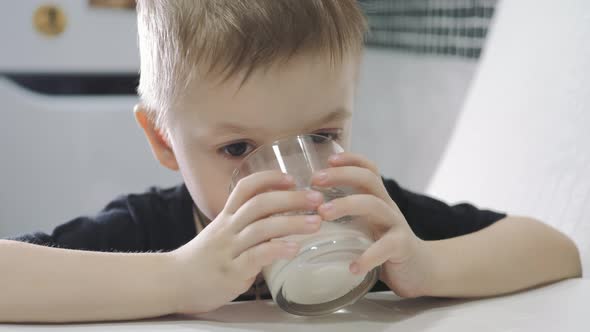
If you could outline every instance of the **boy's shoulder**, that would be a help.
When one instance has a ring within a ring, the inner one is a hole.
[[[38,232],[13,238],[11,239],[41,245],[73,249],[97,251],[137,252],[158,251],[167,251],[175,249],[187,242],[197,234],[193,220],[193,203],[186,186],[182,184],[171,188],[163,188],[151,187],[146,192],[123,195],[118,197],[106,205],[104,209],[93,216],[82,216],[69,221],[57,227],[49,234]]]
[[[468,202],[459,203],[452,205],[430,196],[405,189],[392,179],[383,178],[384,185],[389,195],[402,213],[410,227],[417,236],[424,240],[437,240],[455,237],[471,233],[482,229],[506,217],[505,213],[498,212],[486,209],[481,209]]]

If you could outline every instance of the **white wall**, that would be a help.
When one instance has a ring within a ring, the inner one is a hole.
[[[79,215],[95,213],[119,194],[142,191],[152,185],[172,185],[180,182],[178,175],[162,168],[154,159],[139,127],[134,122],[132,108],[136,101],[136,97],[114,97],[100,98],[78,97],[50,97],[37,95],[16,87],[10,82],[0,79],[0,120],[0,237],[4,237],[38,230],[49,231],[55,226]]]
[[[413,190],[424,191],[434,171],[448,140],[477,65],[477,61],[460,58],[408,54],[379,49],[367,49],[362,66],[361,79],[358,93],[357,110],[354,116],[353,141],[353,150],[358,151],[378,163],[382,173],[397,180],[403,185]]]
[[[170,185],[180,182],[179,176],[162,169],[152,157],[140,130],[134,122],[132,108],[136,101],[136,97],[48,97],[26,91],[5,80],[0,78],[0,237],[40,230],[49,231],[56,225],[80,215],[95,213],[116,196],[125,193],[143,191],[150,185]],[[0,54],[0,72],[26,73],[31,72],[51,73],[100,72],[138,72],[135,13],[131,10],[96,9],[89,6],[88,1],[72,0],[54,0],[49,3],[58,6],[66,13],[67,23],[64,34],[51,38],[41,35],[33,27],[33,13],[40,6],[49,2],[41,0],[3,2],[0,12],[0,40],[2,47]]]

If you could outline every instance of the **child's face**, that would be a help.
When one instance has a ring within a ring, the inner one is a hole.
[[[179,101],[169,116],[170,150],[167,156],[159,156],[160,161],[167,167],[180,170],[187,186],[196,204],[208,218],[214,219],[224,206],[229,194],[228,190],[233,172],[243,158],[255,148],[283,137],[303,133],[316,133],[335,136],[340,144],[348,150],[356,80],[359,59],[351,56],[337,66],[332,66],[327,59],[301,56],[294,58],[285,64],[272,67],[267,70],[256,70],[242,86],[240,77],[233,78],[221,84],[195,80],[189,87],[187,95]]]

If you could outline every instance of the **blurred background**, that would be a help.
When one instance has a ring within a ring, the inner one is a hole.
[[[95,213],[117,195],[143,191],[150,186],[168,186],[181,182],[179,175],[162,168],[154,159],[133,119],[132,108],[137,99],[136,92],[139,63],[137,47],[134,1],[118,0],[24,0],[3,3],[0,13],[0,40],[3,46],[0,55],[0,101],[0,238],[38,230],[49,231],[55,226],[79,215]],[[353,136],[353,149],[376,161],[385,175],[393,178],[412,190],[425,191],[449,138],[478,62],[497,1],[439,0],[361,0],[360,4],[368,16],[370,28],[362,71]]]
[[[466,200],[480,207],[537,218],[572,237],[580,249],[584,266],[590,269],[590,130],[590,0],[359,0],[370,26],[362,68],[353,133],[353,149],[376,161],[384,175],[396,179],[402,186],[453,203]],[[138,62],[134,0],[23,0],[1,2],[0,14],[0,238],[36,231],[49,232],[57,225],[80,215],[93,214],[118,195],[144,191],[151,186],[168,186],[180,183],[180,176],[158,166],[133,119],[132,106],[137,102]]]

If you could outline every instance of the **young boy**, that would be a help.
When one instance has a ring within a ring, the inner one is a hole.
[[[134,113],[161,165],[181,172],[186,184],[173,188],[117,198],[95,217],[81,217],[56,228],[52,234],[37,233],[10,240],[0,240],[0,264],[2,268],[0,322],[53,322],[134,319],[176,313],[200,313],[214,310],[235,299],[253,299],[252,288],[264,287],[256,278],[262,267],[280,258],[294,257],[298,244],[274,239],[291,234],[315,233],[322,222],[346,215],[365,215],[377,242],[350,266],[350,273],[363,273],[380,264],[383,272],[374,291],[390,289],[401,296],[480,297],[507,293],[582,274],[577,249],[567,237],[538,221],[478,209],[468,204],[453,206],[401,189],[395,181],[382,179],[375,165],[361,156],[347,152],[332,157],[331,167],[313,176],[317,186],[349,185],[363,193],[325,203],[318,193],[291,190],[292,179],[276,172],[261,172],[242,179],[230,196],[227,191],[232,171],[252,149],[282,137],[303,133],[315,133],[332,137],[348,148],[355,91],[366,23],[355,0],[139,0],[138,5],[139,46],[141,58],[140,103]],[[318,210],[317,216],[268,216],[303,209]],[[269,298],[262,289],[257,294]]]

